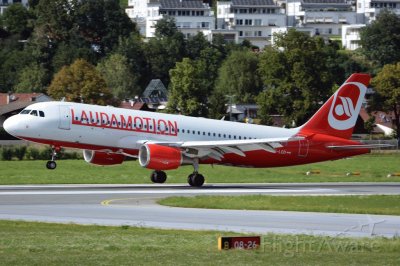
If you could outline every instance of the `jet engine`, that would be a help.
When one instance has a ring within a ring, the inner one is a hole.
[[[145,144],[140,147],[139,154],[139,162],[141,166],[147,168],[155,170],[170,170],[175,169],[182,165],[183,161],[183,156],[181,150],[177,148],[173,147],[164,146],[155,144]]]
[[[120,154],[115,154],[89,150],[84,150],[83,152],[84,160],[89,163],[99,165],[104,165],[102,166],[121,164],[124,160],[125,156]]]

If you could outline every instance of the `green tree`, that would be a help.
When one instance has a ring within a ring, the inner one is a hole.
[[[205,117],[207,114],[207,110],[206,106],[207,102],[207,89],[206,91],[207,76],[202,64],[188,58],[184,58],[182,62],[178,62],[175,68],[170,70],[171,81],[169,94],[168,109],[171,112],[179,111],[181,114],[193,116],[201,116]]]
[[[145,54],[149,69],[149,73],[151,73],[153,78],[161,79],[165,85],[169,85],[169,70],[175,67],[176,62],[180,62],[185,55],[186,54],[185,39],[183,34],[177,30],[174,19],[166,17],[157,22],[156,27],[155,38],[151,38],[145,46]]]
[[[283,115],[287,123],[291,125],[294,123],[298,125],[303,123],[320,107],[320,103],[326,100],[331,93],[334,86],[343,82],[345,72],[336,62],[338,55],[336,45],[326,44],[323,39],[318,37],[312,38],[304,33],[290,30],[286,33],[276,35],[276,46],[267,48],[260,58],[259,70],[266,96],[270,98],[263,104],[269,104],[273,103],[273,106],[265,107],[265,110]]]
[[[33,29],[32,24],[32,15],[21,3],[17,3],[9,6],[5,11],[2,17],[2,27],[6,28],[7,31],[12,34],[18,34],[21,39],[25,39],[29,37]]]
[[[246,50],[233,51],[226,59],[221,66],[215,88],[219,93],[227,95],[234,95],[238,103],[247,103],[254,102],[254,98],[260,92],[261,84],[257,71],[258,63],[258,58],[253,52]]]
[[[72,30],[74,22],[73,19],[73,15],[77,6],[79,2],[78,0],[40,0],[35,9],[36,14],[37,18],[35,27],[40,38],[49,39],[47,40],[53,43],[57,43],[59,41],[68,40],[70,37],[70,31]]]
[[[382,110],[388,112],[393,112],[394,116],[394,122],[396,129],[397,137],[400,142],[400,62],[397,63],[385,65],[383,68],[372,81],[371,85],[372,84],[376,91],[376,95],[373,103],[372,104],[372,108],[376,110]]]
[[[187,53],[188,57],[192,59],[196,59],[200,56],[202,51],[207,48],[211,46],[209,42],[206,39],[203,33],[199,31],[199,33],[195,35],[188,38],[186,46]]]
[[[374,61],[380,68],[386,64],[392,64],[400,61],[400,17],[393,13],[387,10],[382,10],[373,22],[362,29],[360,35],[360,43],[362,46],[362,50],[367,58]]]
[[[136,85],[137,77],[132,73],[130,71],[127,58],[119,54],[112,54],[97,65],[97,69],[101,74],[105,80],[114,97],[121,99],[130,98],[141,93],[140,88]]]
[[[130,72],[134,74],[137,79],[137,84],[142,88],[146,87],[151,79],[153,78],[148,66],[146,58],[144,55],[145,53],[145,45],[142,40],[140,35],[137,32],[129,34],[131,35],[127,37],[120,37],[118,45],[114,51],[114,53],[118,53],[126,58],[130,69]]]
[[[21,50],[17,48],[13,49],[9,48],[0,51],[0,91],[4,92],[13,91],[14,87],[17,82],[19,74],[27,65],[31,64],[33,60],[32,56],[25,50]],[[18,44],[15,45],[18,46]]]
[[[95,48],[95,50],[103,54],[112,50],[118,43],[119,36],[128,36],[136,30],[136,26],[130,19],[120,5],[118,0],[89,0],[87,1],[80,1],[77,9],[73,18],[75,23],[74,27],[82,38],[89,42],[91,46]]]
[[[60,99],[64,97],[69,101],[104,105],[112,101],[111,93],[107,86],[105,81],[93,65],[82,59],[77,59],[72,65],[63,67],[54,77],[48,89],[48,94],[55,99]]]
[[[40,65],[36,63],[32,63],[32,64],[26,67],[21,70],[18,77],[18,81],[15,87],[15,92],[43,92],[46,90],[46,86],[48,81],[48,75],[46,70]]]

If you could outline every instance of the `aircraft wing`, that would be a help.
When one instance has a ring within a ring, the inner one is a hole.
[[[196,141],[174,142],[156,142],[149,141],[142,143],[155,144],[165,146],[176,147],[180,148],[186,156],[191,157],[203,158],[208,157],[218,160],[221,160],[226,153],[233,153],[245,157],[244,151],[255,150],[264,150],[272,153],[276,153],[275,149],[284,146],[281,144],[289,142],[301,140],[305,138],[296,136],[294,137],[270,138],[241,140],[216,140]]]

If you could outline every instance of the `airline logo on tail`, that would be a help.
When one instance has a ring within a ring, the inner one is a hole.
[[[360,97],[365,95],[367,89],[366,86],[361,83],[355,82],[350,82],[343,85],[346,87],[352,87],[350,88],[341,88],[334,96],[328,116],[328,122],[331,127],[337,130],[346,130],[352,128],[355,124],[362,105],[363,97]]]

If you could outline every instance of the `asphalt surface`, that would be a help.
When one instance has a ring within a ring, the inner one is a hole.
[[[368,237],[373,236],[382,236],[391,237],[400,235],[400,216],[348,214],[315,213],[276,211],[219,210],[165,207],[156,204],[156,200],[167,196],[224,195],[262,194],[279,195],[363,195],[386,194],[400,194],[400,183],[337,183],[283,184],[224,184],[206,185],[201,188],[192,188],[187,185],[55,185],[19,186],[0,186],[0,219],[49,222],[107,225],[119,226],[126,225],[172,229],[215,230],[262,234],[270,232],[278,233]]]

